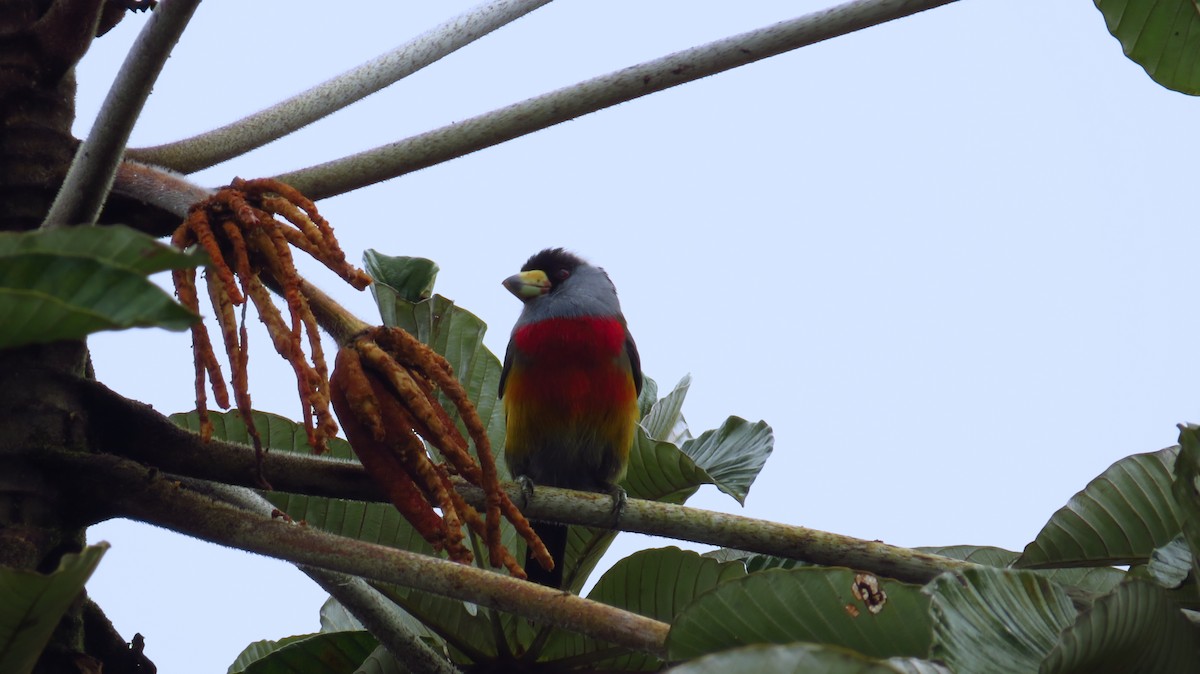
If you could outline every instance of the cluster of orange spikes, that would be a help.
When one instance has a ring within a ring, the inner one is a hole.
[[[384,486],[393,503],[435,549],[443,550],[455,561],[470,562],[472,555],[463,542],[462,523],[488,542],[489,562],[495,567],[504,566],[512,575],[525,578],[523,570],[500,541],[500,514],[510,521],[544,565],[551,557],[519,510],[500,487],[488,437],[481,422],[447,360],[401,329],[381,327],[365,331],[339,350],[332,379],[333,403],[349,440],[366,469]],[[462,499],[451,483],[451,471],[485,491],[486,519]],[[477,449],[478,464],[470,454],[467,442],[435,395],[439,389],[456,409]],[[421,438],[440,450],[445,463],[433,463]],[[442,510],[440,518],[433,508]]]
[[[297,248],[321,262],[359,290],[372,282],[368,275],[348,263],[328,223],[319,214],[314,204],[292,187],[271,179],[237,180],[189,209],[188,217],[173,235],[172,243],[181,248],[198,244],[213,260],[207,275],[208,295],[221,331],[231,369],[235,402],[257,452],[261,453],[261,439],[252,420],[247,370],[248,357],[245,318],[247,298],[253,302],[279,354],[291,363],[295,371],[309,444],[320,454],[338,429],[330,411],[328,379],[317,323],[300,288],[301,279],[295,267],[290,247]],[[196,395],[202,435],[207,439],[213,430],[207,414],[206,379],[210,380],[216,403],[224,409],[230,406],[229,393],[205,325],[197,322],[192,328],[196,370]],[[199,302],[194,269],[173,271],[176,292],[183,305],[198,313]],[[265,283],[271,283],[284,297],[288,311],[287,320],[272,300]],[[303,341],[308,343],[312,361],[304,356]],[[243,307],[240,322],[234,307]]]
[[[259,457],[263,447],[252,417],[248,383],[246,313],[248,301],[253,302],[279,354],[294,367],[309,445],[319,454],[338,430],[329,408],[333,405],[355,452],[372,478],[384,488],[394,505],[436,550],[444,550],[452,560],[468,563],[474,557],[464,544],[463,523],[487,542],[490,563],[524,579],[524,572],[501,542],[500,518],[508,518],[545,567],[552,564],[547,550],[499,484],[488,438],[473,406],[445,359],[399,328],[373,328],[358,332],[340,346],[332,378],[328,375],[316,319],[306,293],[312,290],[295,269],[291,247],[304,251],[360,290],[371,283],[370,277],[348,263],[330,227],[310,200],[288,185],[270,179],[238,180],[193,207],[171,241],[178,247],[200,246],[212,260],[205,280],[231,368],[234,401]],[[192,327],[197,403],[202,437],[211,437],[212,425],[206,411],[209,381],[218,406],[230,408],[230,397],[210,336],[202,322]],[[184,306],[199,314],[199,297],[194,269],[173,271],[176,292]],[[452,472],[485,491],[486,516],[482,518],[452,487]],[[478,464],[469,452],[468,443],[436,397],[439,389],[454,405],[477,449]],[[285,298],[287,318],[270,298],[269,286]],[[444,464],[431,460],[422,438],[442,452]],[[348,316],[348,324],[362,323]]]

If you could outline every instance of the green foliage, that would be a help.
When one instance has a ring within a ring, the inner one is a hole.
[[[989,546],[945,546],[920,550],[978,565],[937,577],[922,587],[856,571],[736,550],[721,550],[703,555],[674,548],[644,550],[618,562],[595,584],[589,598],[671,624],[667,647],[676,671],[752,671],[904,672],[923,674],[991,672],[1002,662],[1006,672],[1186,672],[1195,668],[1198,632],[1178,608],[1198,600],[1192,575],[1200,502],[1197,479],[1200,444],[1189,427],[1181,435],[1181,446],[1119,460],[1056,512],[1022,554]],[[691,380],[686,378],[660,399],[653,380],[647,379],[639,404],[642,416],[624,485],[630,496],[682,504],[703,484],[713,484],[741,503],[773,447],[770,426],[732,417],[719,428],[693,437],[681,412]],[[402,587],[376,584],[414,634],[461,665],[496,668],[534,665],[557,670],[573,666],[608,671],[656,671],[666,665],[657,658],[457,601]],[[500,362],[482,343],[485,327],[478,318],[436,294],[422,300],[432,280],[431,264],[370,253],[367,264],[384,281],[376,291],[386,320],[413,333],[447,357],[480,409],[502,465],[503,418],[496,395]],[[404,670],[333,600],[322,609],[323,634],[257,645],[240,659],[237,671],[267,671],[299,652],[309,660],[325,653],[354,654],[322,670],[385,674]],[[432,555],[433,551],[390,505],[274,493],[266,497],[292,517],[337,534]],[[615,534],[607,530],[571,526],[566,573],[574,589],[581,587]],[[308,451],[303,428],[280,417],[260,414],[256,421],[273,451]],[[246,442],[245,430],[237,414],[213,414],[216,436]],[[341,440],[330,443],[334,456],[350,459],[350,448]],[[504,540],[520,558],[522,545],[507,527]],[[395,273],[411,289],[397,292],[387,280]],[[176,422],[195,428],[195,415],[181,415]],[[1134,563],[1130,572],[1114,567]]]
[[[671,659],[687,659],[746,644],[783,644],[800,641],[837,645],[876,658],[924,656],[930,648],[929,598],[921,593],[921,587],[840,568],[809,567],[787,570],[774,568],[727,583],[695,600],[673,623],[668,642]]]
[[[1133,455],[1120,460],[1091,482],[1052,517],[1014,565],[1025,568],[1056,566],[1089,566],[1144,563],[1155,549],[1169,542],[1181,529],[1172,492],[1172,468],[1179,448],[1172,447],[1152,453]]]
[[[1052,582],[1032,572],[979,568],[940,576],[925,589],[931,597],[934,621],[933,659],[946,663],[957,674],[993,673],[997,663],[1003,663],[1010,672],[1035,672],[1046,655],[1056,643],[1059,633],[1074,622],[1075,610],[1063,589]]]
[[[1144,68],[1149,76],[1164,87],[1192,95],[1200,94],[1200,70],[1197,65],[1200,54],[1200,12],[1193,0],[1094,0],[1103,15],[1109,32],[1119,40],[1126,55]]]
[[[1196,663],[1200,663],[1200,635],[1166,594],[1148,583],[1132,580],[1121,585],[1113,592],[1101,598],[1072,625],[1060,634],[1058,642],[1042,664],[1041,671],[1050,674],[1127,674],[1136,672],[1168,674],[1195,671]]]
[[[181,252],[126,227],[78,227],[17,233],[0,233],[0,315],[6,318],[0,325],[0,348],[80,338],[98,331],[144,326],[157,326],[180,331],[199,319],[147,278],[150,274],[169,269],[192,267],[206,263],[204,255]]]
[[[353,674],[365,660],[373,654],[379,642],[365,630],[322,633],[289,637],[278,641],[259,641],[248,646],[229,668],[228,674]]]
[[[7,674],[26,674],[32,671],[42,651],[62,617],[77,599],[85,584],[109,546],[105,542],[85,548],[81,553],[64,555],[57,569],[49,575],[0,567],[0,672]]]

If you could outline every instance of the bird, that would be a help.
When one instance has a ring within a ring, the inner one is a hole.
[[[622,313],[614,284],[603,269],[562,248],[548,248],[531,256],[518,273],[504,280],[502,285],[524,303],[506,350],[498,391],[506,414],[505,460],[512,477],[530,489],[537,485],[612,493],[617,515],[625,497],[618,484],[625,474],[639,416],[638,400],[643,382],[639,352]],[[554,559],[554,570],[547,571],[527,553],[524,569],[529,580],[561,590],[568,529],[565,525],[534,521],[533,527]]]

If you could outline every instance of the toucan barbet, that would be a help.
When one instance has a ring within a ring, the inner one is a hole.
[[[604,270],[563,249],[554,247],[531,256],[519,273],[506,279],[502,284],[523,302],[523,309],[515,325],[506,352],[499,388],[506,414],[505,460],[514,479],[525,479],[532,484],[624,495],[616,485],[625,473],[639,415],[637,401],[643,384],[639,355],[620,307],[615,287]],[[563,525],[535,522],[533,526],[555,560],[555,568],[548,572],[527,554],[525,570],[530,580],[556,588],[561,588],[568,529]]]

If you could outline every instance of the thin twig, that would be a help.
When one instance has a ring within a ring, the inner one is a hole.
[[[88,137],[79,147],[62,186],[43,223],[44,228],[79,224],[94,224],[109,193],[131,131],[166,60],[198,5],[200,0],[163,0],[151,15],[128,55],[102,106]]]
[[[128,156],[142,161],[168,167],[186,173],[191,173],[241,155],[287,135],[390,85],[544,5],[551,0],[499,0],[479,6],[449,20],[385,54],[297,95],[238,121],[188,139],[143,149],[131,149]]]
[[[805,46],[953,2],[954,0],[855,0],[848,3],[679,52],[589,80],[368,151],[277,176],[314,199],[323,199],[421,169],[626,101]]]

